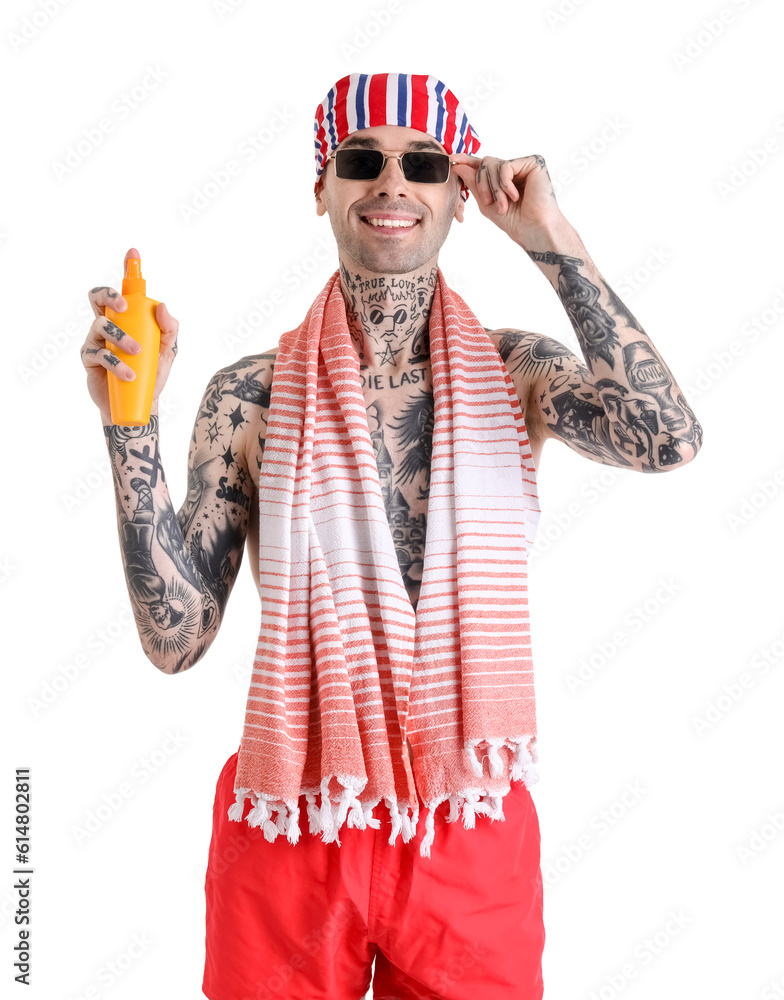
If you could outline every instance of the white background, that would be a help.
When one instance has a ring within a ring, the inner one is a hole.
[[[188,440],[202,391],[216,369],[270,346],[297,324],[335,267],[329,223],[313,209],[312,112],[334,82],[348,72],[425,72],[442,77],[469,109],[485,155],[544,155],[554,180],[567,171],[557,199],[599,268],[663,354],[705,430],[697,461],[660,477],[607,469],[548,441],[539,470],[542,517],[531,572],[541,778],[533,793],[540,818],[545,882],[545,996],[553,1000],[708,996],[716,1000],[764,1000],[784,994],[782,942],[784,629],[780,566],[784,459],[780,430],[784,278],[781,252],[784,103],[781,85],[782,10],[775,0],[634,3],[615,0],[533,3],[433,3],[291,4],[68,0],[27,0],[2,6],[2,193],[0,235],[5,371],[2,573],[5,650],[2,859],[0,874],[0,990],[50,1000],[201,997],[205,874],[215,781],[240,737],[260,609],[248,569],[243,568],[219,635],[204,659],[181,676],[164,677],[145,659],[129,615],[106,451],[99,415],[88,397],[78,351],[92,319],[85,295],[94,284],[120,285],[124,253],[138,247],[149,289],[180,321],[180,352],[164,395],[161,452],[175,508],[184,500]],[[447,279],[488,327],[511,326],[546,333],[577,347],[566,313],[539,268],[468,200],[466,223],[454,226],[438,260]],[[13,767],[33,769],[33,988],[13,984]],[[242,172],[186,222],[182,211],[230,159],[242,159]],[[226,338],[275,289],[284,301],[237,347]],[[252,162],[237,155],[246,138],[285,120],[285,126]],[[132,794],[81,840],[77,831],[126,782]],[[89,142],[106,118],[112,126],[97,145]],[[123,95],[136,94],[134,110],[117,111]],[[622,805],[627,782],[642,790]],[[124,970],[110,986],[109,962]]]

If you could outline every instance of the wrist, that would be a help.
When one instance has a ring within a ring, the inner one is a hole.
[[[528,228],[523,239],[516,241],[525,251],[545,252],[549,250],[561,254],[577,256],[584,252],[584,246],[576,230],[563,216],[559,214],[538,226]]]
[[[101,418],[102,426],[115,426],[112,416],[110,411],[105,412],[101,409]],[[157,406],[153,405],[151,409],[150,418],[159,416]]]

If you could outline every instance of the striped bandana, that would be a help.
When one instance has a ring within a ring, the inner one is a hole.
[[[479,149],[480,141],[455,95],[436,77],[420,74],[364,74],[354,73],[344,77],[334,85],[316,109],[314,125],[317,181],[323,171],[327,156],[354,131],[384,125],[396,125],[416,129],[436,139],[449,154],[460,153],[474,154]],[[461,197],[466,201],[470,192],[461,181]]]
[[[513,781],[536,782],[536,720],[528,609],[527,561],[539,518],[535,468],[519,399],[498,349],[469,308],[437,269],[429,326],[434,412],[429,499],[420,595],[415,612],[403,581],[386,508],[380,463],[369,429],[357,354],[351,340],[338,270],[331,276],[299,326],[281,337],[275,367],[259,491],[259,578],[263,608],[229,819],[261,827],[268,841],[283,833],[293,845],[300,839],[300,799],[304,795],[310,832],[338,845],[341,826],[380,829],[376,807],[387,808],[391,824],[390,844],[415,838],[419,812],[418,791],[428,811],[419,853],[428,858],[435,835],[435,809],[449,803],[448,823],[462,818],[466,828],[474,828],[477,815],[503,821],[502,801]]]

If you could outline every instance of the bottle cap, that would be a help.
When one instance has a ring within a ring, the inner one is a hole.
[[[140,258],[136,257],[129,257],[126,262],[126,269],[122,284],[122,294],[137,293],[146,294],[146,280],[142,277],[141,270]]]

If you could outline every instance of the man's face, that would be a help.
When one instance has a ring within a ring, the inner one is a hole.
[[[378,178],[366,181],[346,180],[335,176],[333,159],[329,161],[321,176],[316,194],[317,212],[320,216],[327,212],[339,248],[366,269],[377,273],[396,274],[407,273],[418,269],[437,254],[446,239],[453,219],[463,222],[463,202],[460,196],[461,180],[453,171],[445,184],[416,183],[406,180],[399,160],[388,160]],[[355,131],[339,145],[338,149],[360,146],[379,149],[386,154],[401,154],[409,149],[429,149],[443,153],[446,149],[430,136],[412,128],[386,125]],[[368,220],[380,215],[417,221],[409,228],[374,227]]]

